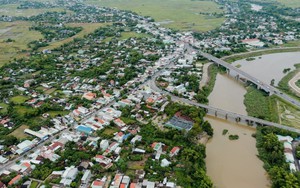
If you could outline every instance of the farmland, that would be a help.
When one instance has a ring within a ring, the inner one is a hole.
[[[225,18],[221,17],[210,15],[210,13],[223,13],[222,9],[215,3],[211,1],[202,1],[180,0],[164,0],[166,1],[153,0],[149,1],[145,0],[88,0],[87,3],[101,6],[114,7],[125,10],[130,10],[135,12],[144,16],[150,16],[159,22],[163,23],[163,25],[174,29],[183,30],[206,31],[214,29],[222,24]]]
[[[20,21],[16,21],[18,22],[2,22],[0,25],[0,66],[4,64],[4,63],[8,63],[12,58],[17,58],[26,55],[26,53],[21,51],[28,49],[27,44],[32,41],[34,40],[38,40],[42,38],[42,36],[39,32],[35,31],[29,31],[29,27],[31,26],[31,22]],[[11,42],[7,42],[8,38],[14,40]]]
[[[27,17],[36,15],[47,12],[61,12],[65,10],[61,8],[54,8],[42,9],[44,8],[38,9],[20,9],[16,8],[20,5],[16,4],[10,4],[8,5],[1,5],[0,8],[0,15],[15,16],[23,16]]]

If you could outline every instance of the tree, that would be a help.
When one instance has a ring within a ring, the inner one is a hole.
[[[280,167],[276,166],[272,168],[271,168],[269,172],[270,178],[271,176],[272,183],[272,187],[277,188],[297,188],[300,186],[296,176],[293,174],[288,172],[284,169]]]
[[[204,121],[206,122],[203,122],[202,126],[204,131],[210,136],[213,136],[213,128],[212,128],[210,123],[208,121]]]

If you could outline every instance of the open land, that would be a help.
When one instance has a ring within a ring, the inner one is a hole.
[[[50,8],[32,9],[20,9],[16,8],[20,5],[16,4],[9,4],[7,5],[1,5],[0,8],[0,15],[15,16],[23,16],[27,17],[36,15],[47,12],[61,12],[65,10],[62,8]]]
[[[211,15],[204,15],[199,13],[222,13],[222,10],[219,5],[211,1],[201,1],[179,0],[164,0],[166,1],[153,0],[149,1],[145,0],[88,0],[87,3],[91,4],[95,4],[100,6],[115,7],[125,10],[130,10],[142,15],[146,16],[150,16],[159,22],[165,22],[164,26],[166,26],[174,29],[183,30],[208,31],[216,28],[220,26],[224,21],[224,17],[219,18],[215,16]]]
[[[29,27],[32,26],[30,22],[21,21],[17,21],[15,22],[1,22],[0,27],[0,66],[4,64],[9,62],[12,58],[17,58],[22,57],[26,55],[26,53],[21,51],[28,49],[27,44],[32,41],[41,39],[44,37],[39,33],[41,32],[33,31],[29,31]],[[6,42],[7,39],[11,39],[15,41],[12,42]]]

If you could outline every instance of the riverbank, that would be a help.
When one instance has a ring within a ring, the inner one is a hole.
[[[252,57],[265,55],[270,54],[278,53],[291,52],[298,52],[300,51],[300,47],[282,47],[280,48],[274,48],[258,50],[241,53],[235,54],[228,56],[223,57],[222,60],[223,60],[229,63],[232,63],[238,60],[244,59]]]
[[[251,135],[255,133],[255,129],[254,128],[241,125],[235,123],[206,116],[205,120],[208,120],[214,130],[214,136],[208,142],[206,146],[206,152],[207,156],[206,160],[207,172],[216,187],[225,188],[241,187],[245,188],[262,187],[269,187],[269,181],[263,167],[263,163],[257,157],[258,152],[256,148],[256,144],[255,140]],[[226,74],[217,74],[215,83],[212,91],[208,98],[210,105],[231,111],[247,115],[245,106],[243,105],[244,97],[246,90],[243,85],[230,77]],[[230,140],[228,135],[236,135],[240,138],[237,140]],[[228,129],[228,134],[223,135],[223,130]]]

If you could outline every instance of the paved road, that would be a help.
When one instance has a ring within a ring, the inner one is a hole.
[[[198,53],[204,57],[213,62],[224,67],[229,70],[234,72],[239,75],[239,76],[244,78],[256,85],[258,88],[262,89],[271,94],[273,94],[286,101],[299,108],[300,110],[300,102],[297,100],[289,96],[277,89],[261,81],[245,72],[226,62],[207,53],[201,51]]]

